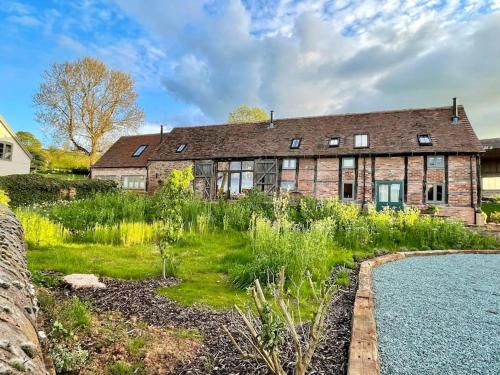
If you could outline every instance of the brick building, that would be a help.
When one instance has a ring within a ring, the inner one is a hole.
[[[219,196],[234,198],[254,188],[266,192],[286,191],[298,195],[310,195],[318,198],[337,197],[344,201],[352,201],[362,206],[372,202],[379,208],[386,206],[400,208],[406,205],[440,205],[442,215],[460,217],[472,224],[478,220],[476,213],[480,204],[480,154],[484,151],[472,128],[463,107],[454,105],[446,107],[284,119],[267,122],[174,128],[149,157],[147,172],[147,192],[155,192],[171,170],[193,165],[195,173],[195,191],[209,200]]]
[[[500,196],[500,138],[496,138],[492,139],[480,140],[485,149],[485,153],[481,156],[482,195],[489,198],[492,197]]]
[[[98,179],[106,179],[115,180],[122,189],[146,192],[148,176],[148,164],[149,158],[153,153],[163,137],[161,133],[159,134],[153,134],[129,136],[122,137],[113,144],[91,168],[91,178]]]

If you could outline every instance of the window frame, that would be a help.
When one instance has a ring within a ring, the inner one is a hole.
[[[148,147],[150,145],[144,144],[139,146],[138,146],[134,152],[132,153],[131,157],[140,157]],[[138,151],[141,150],[140,152]],[[141,149],[142,147],[142,151]]]
[[[331,148],[335,148],[340,146],[340,137],[330,137],[329,141],[328,142],[328,147]],[[332,141],[333,141],[336,140],[337,144],[333,145],[332,146]]]
[[[420,146],[432,146],[432,138],[430,134],[418,134],[417,136],[417,140]],[[421,141],[421,137],[427,137],[429,140],[429,142],[423,142]]]
[[[14,148],[12,143],[11,142],[1,141],[0,143],[2,146],[2,155],[0,156],[0,160],[7,161],[12,161],[13,155],[13,150]],[[7,145],[8,146],[10,147],[10,154],[8,158],[5,157]]]
[[[341,169],[355,169],[356,167],[356,158],[354,157],[342,157],[341,162]],[[345,166],[344,162],[346,161],[344,160],[352,160],[352,167]]]
[[[445,196],[445,183],[427,183],[426,190],[426,203],[431,204],[444,204],[446,199]],[[441,200],[437,200],[437,186],[441,186],[442,192],[442,198]],[[428,196],[431,188],[434,188],[433,192],[433,196],[432,200],[429,200]]]
[[[356,182],[353,180],[342,180],[341,193],[341,201],[348,202],[350,201],[354,201],[356,198]],[[345,190],[345,185],[347,184],[351,184],[352,186],[352,198],[345,198],[344,194]]]
[[[297,170],[297,158],[284,158],[282,159],[281,168],[283,170]],[[291,161],[293,160],[294,162],[294,166],[293,168],[287,167],[285,169],[285,161]]]
[[[359,134],[354,134],[354,142],[353,147],[356,149],[369,148],[370,140],[369,134],[367,133],[357,133]],[[362,145],[363,146],[358,146],[356,145],[356,141],[357,137],[364,137],[362,136],[366,136],[366,146]]]
[[[121,178],[121,185],[122,189],[129,190],[146,190],[146,176],[142,175],[122,175]],[[124,182],[125,184],[125,178],[142,178],[143,180],[143,187],[136,187],[138,188],[132,187],[125,187]]]
[[[301,144],[302,140],[302,138],[292,138],[290,144],[290,149],[300,149]],[[297,146],[294,146],[294,142],[296,141],[298,142]]]
[[[180,153],[184,152],[187,148],[187,144],[183,143],[181,144],[179,144],[176,149],[176,153]]]
[[[248,160],[241,159],[239,160],[227,160],[227,169],[219,169],[217,163],[217,190],[219,194],[220,189],[219,184],[219,180],[221,176],[224,182],[224,174],[227,174],[226,180],[227,178],[224,188],[228,189],[220,193],[227,195],[230,198],[244,194],[242,184],[243,186],[243,175],[247,173],[252,173],[252,187],[250,190],[255,187],[255,161],[247,159]],[[231,191],[233,187],[231,183],[233,174],[238,176],[238,182],[237,193]],[[239,163],[239,169],[232,169],[231,163]],[[245,162],[252,162],[251,168],[248,166],[244,166]]]
[[[429,155],[428,154],[426,164],[427,162],[427,168],[430,169],[444,169],[445,167],[445,159],[444,155]],[[431,165],[430,162],[431,159],[438,160],[438,159],[442,161],[441,162],[440,165],[435,165],[437,164]]]

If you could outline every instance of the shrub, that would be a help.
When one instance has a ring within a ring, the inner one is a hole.
[[[500,211],[495,211],[497,212],[493,212],[490,216],[490,220],[495,223],[500,224]]]
[[[10,199],[8,195],[4,190],[0,189],[0,204],[9,205]]]
[[[79,347],[73,350],[69,350],[67,346],[63,345],[56,345],[51,351],[51,356],[54,362],[55,370],[56,368],[57,373],[61,373],[76,372],[81,369],[87,359],[89,355],[88,351],[84,350]]]
[[[117,189],[116,182],[107,180],[82,180],[68,181],[45,177],[33,173],[28,175],[13,175],[0,177],[0,187],[7,192],[11,200],[11,205],[15,207],[32,205],[36,203],[53,202],[65,198],[61,191],[71,188],[76,188],[76,198],[82,198],[87,197],[99,192],[103,192]]]

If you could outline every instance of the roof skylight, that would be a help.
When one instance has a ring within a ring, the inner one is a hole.
[[[187,145],[188,144],[181,144],[177,147],[176,152],[176,153],[180,153],[184,151],[186,149]]]
[[[422,135],[418,135],[418,139],[419,145],[423,146],[432,145],[432,141],[430,135],[428,134],[420,134]]]
[[[149,145],[140,145],[134,152],[132,155],[132,157],[139,157],[145,150],[148,146]]]
[[[300,148],[301,140],[300,138],[295,138],[291,140],[290,148],[293,149],[298,149]]]

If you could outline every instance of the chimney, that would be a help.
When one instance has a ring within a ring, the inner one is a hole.
[[[457,99],[455,96],[453,99],[452,112],[452,114],[451,121],[454,125],[458,123],[459,118],[458,113]]]
[[[160,144],[162,143],[163,139],[164,130],[164,126],[162,125],[161,124],[160,135]]]
[[[268,126],[268,129],[273,129],[274,127],[273,120],[274,114],[274,110],[271,110],[270,113],[270,122]]]

